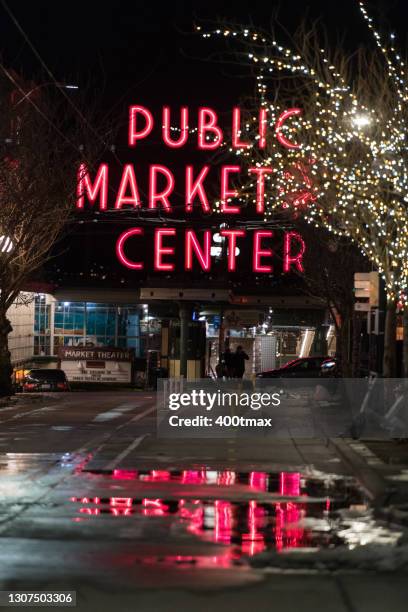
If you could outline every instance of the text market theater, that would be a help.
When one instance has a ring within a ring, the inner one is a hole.
[[[152,240],[154,269],[158,272],[173,272],[181,254],[175,250],[181,250],[185,270],[192,270],[193,264],[210,273],[212,264],[211,247],[214,238],[211,230],[176,229],[176,224],[171,224],[171,216],[174,211],[172,195],[176,187],[175,175],[170,168],[162,164],[151,164],[148,168],[148,187],[146,195],[147,202],[141,200],[138,174],[134,164],[124,164],[114,202],[108,204],[108,193],[112,191],[109,181],[109,164],[101,163],[92,178],[86,164],[82,162],[78,171],[76,208],[80,211],[85,209],[86,204],[97,207],[101,211],[113,210],[158,211],[166,216],[165,227],[155,227]],[[252,268],[255,273],[274,273],[274,258],[282,262],[283,272],[303,272],[303,256],[305,252],[305,242],[297,231],[284,231],[278,238],[278,247],[274,248],[276,237],[273,229],[249,230],[228,226],[217,231],[226,244],[228,271],[234,272],[237,266],[236,253],[244,240],[251,240]],[[184,197],[183,214],[187,217],[197,210],[205,214],[218,213],[232,220],[241,212],[237,200],[239,193],[234,184],[240,177],[241,167],[237,165],[221,165],[214,170],[207,164],[198,169],[186,163],[184,173]],[[212,108],[198,108],[197,117],[196,143],[199,150],[212,151],[222,146],[225,136],[219,125],[217,114]],[[301,110],[296,108],[285,110],[278,118],[270,135],[268,129],[267,110],[263,107],[259,112],[256,146],[261,149],[266,147],[268,137],[273,136],[285,149],[299,149],[300,145],[289,138],[282,130],[290,118],[301,114]],[[186,106],[180,109],[178,129],[175,137],[169,107],[163,107],[161,118],[161,135],[164,146],[174,149],[184,147],[192,136],[189,127],[189,110]],[[137,258],[129,254],[135,250],[136,241],[141,240],[144,234],[144,227],[136,226],[125,230],[118,237],[116,243],[116,255],[120,263],[128,269],[139,271],[145,269],[146,263],[139,254]],[[140,147],[140,142],[148,137],[154,126],[154,119],[150,110],[142,106],[131,106],[129,110],[128,147]],[[257,216],[265,213],[265,179],[274,172],[273,167],[253,166],[246,171],[253,176],[256,192],[254,211]],[[251,145],[242,139],[241,110],[237,107],[232,110],[231,149],[245,149]],[[215,170],[218,174],[219,194],[215,206],[210,203],[208,184]]]

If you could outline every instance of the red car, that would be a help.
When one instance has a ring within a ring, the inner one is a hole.
[[[257,374],[257,378],[312,378],[327,375],[335,369],[336,365],[336,361],[334,358],[326,356],[316,356],[312,357],[298,358],[289,362],[280,368],[264,372]]]

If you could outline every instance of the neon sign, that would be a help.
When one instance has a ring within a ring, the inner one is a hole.
[[[172,227],[163,229],[159,228],[154,228],[154,269],[159,272],[171,272],[175,270],[176,242],[177,229]],[[185,269],[191,270],[195,259],[201,269],[207,272],[211,270],[211,232],[207,230],[204,233],[204,240],[200,240],[197,234],[192,230],[185,230],[184,235]],[[306,246],[301,234],[294,232],[284,232],[284,243],[283,254],[279,254],[279,258],[283,258],[283,270],[287,273],[293,270],[303,273],[304,269],[302,261]],[[274,253],[272,249],[265,247],[266,241],[272,239],[274,233],[270,230],[252,231],[253,242],[252,268],[257,273],[272,273]],[[143,228],[137,227],[124,231],[119,237],[116,244],[116,254],[122,265],[129,269],[138,270],[144,269],[144,263],[140,261],[133,261],[126,254],[126,248],[128,241],[143,234]],[[238,238],[245,238],[248,233],[244,230],[224,230],[219,233],[228,238],[228,271],[235,272],[237,267],[236,248]]]
[[[150,164],[148,168],[148,190],[143,202],[135,165],[128,163],[123,167],[113,206],[114,210],[132,209],[138,211],[143,208],[152,211],[159,211],[169,217],[175,212],[174,196],[183,190],[184,196],[183,213],[186,219],[194,213],[199,212],[210,215],[217,205],[217,212],[235,219],[240,215],[239,194],[236,184],[243,171],[240,165],[224,164],[215,169],[218,174],[219,193],[213,204],[210,200],[209,187],[215,185],[214,169],[209,165],[198,167],[189,164],[185,166],[182,184],[177,184],[174,172],[164,164]],[[180,149],[194,143],[199,150],[212,151],[225,145],[225,131],[220,127],[217,112],[209,107],[200,107],[193,116],[198,130],[190,130],[189,123],[193,115],[188,107],[181,107],[178,113],[172,113],[168,106],[164,106],[158,122],[148,108],[140,105],[132,105],[129,109],[128,134],[128,147],[139,148],[155,129],[160,131],[163,145],[172,149]],[[283,246],[276,253],[273,244],[275,236],[270,229],[250,231],[229,227],[219,232],[227,246],[226,253],[228,271],[235,272],[237,268],[237,247],[242,239],[252,239],[252,270],[258,274],[273,274],[275,257],[283,261],[283,272],[288,273],[292,271],[303,272],[303,257],[306,247],[305,242],[297,231],[283,232]],[[189,228],[181,235],[167,218],[166,227],[155,227],[153,234],[154,256],[154,270],[166,273],[175,271],[177,253],[181,250],[184,255],[184,268],[189,271],[196,266],[204,272],[210,272],[212,265],[211,245],[213,238],[211,230],[197,232]],[[244,150],[251,146],[264,149],[269,138],[275,138],[283,149],[296,150],[302,146],[285,131],[293,118],[302,114],[301,108],[292,108],[281,113],[272,129],[268,129],[267,109],[263,108],[259,110],[257,139],[253,145],[245,138],[241,109],[235,106],[231,114],[231,135],[230,150]],[[92,175],[84,162],[78,167],[76,208],[80,211],[92,207],[106,212],[109,206],[108,195],[111,191],[109,165],[102,162]],[[134,251],[140,244],[139,253],[143,252],[144,228],[133,227],[121,233],[116,241],[116,254],[119,261],[124,267],[139,272],[145,268],[145,261],[129,256],[129,246]],[[254,212],[257,216],[265,213],[265,182],[275,171],[273,166],[259,166],[247,169],[248,174],[253,176],[256,191]],[[300,201],[304,204],[313,198],[310,180],[306,175],[306,190],[292,198],[297,206]],[[173,126],[174,121],[178,125],[176,135]],[[300,173],[307,172],[299,165]],[[184,247],[179,246],[184,238]]]

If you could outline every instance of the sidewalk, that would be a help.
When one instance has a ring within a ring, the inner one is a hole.
[[[42,407],[49,405],[59,405],[63,398],[61,393],[36,393],[30,394],[17,394],[11,397],[0,399],[0,422],[4,422],[13,419],[20,418],[28,414],[42,409]]]
[[[10,408],[17,408],[23,406],[40,403],[44,401],[49,401],[50,399],[58,401],[61,397],[60,393],[18,393],[12,396],[4,398],[0,398],[0,410]]]
[[[144,612],[168,612],[174,610],[200,612],[224,612],[229,609],[238,612],[247,612],[254,609],[258,612],[315,612],[321,610],[325,612],[405,612],[408,593],[407,574],[379,575],[368,574],[330,575],[323,576],[311,575],[289,575],[279,574],[266,576],[264,580],[245,587],[220,588],[207,592],[204,584],[202,590],[166,589],[141,589],[136,592],[124,589],[119,594],[106,591],[102,593],[91,587],[86,587],[77,593],[77,612],[89,612],[118,609],[122,612],[133,612],[135,608]]]
[[[346,439],[297,439],[244,438],[209,440],[156,438],[150,433],[155,419],[151,416],[129,424],[82,462],[82,458],[22,454],[1,456],[3,495],[0,507],[0,589],[77,590],[77,611],[140,610],[152,612],[183,610],[223,612],[227,609],[290,612],[405,612],[408,598],[408,546],[395,543],[403,529],[391,530],[388,523],[395,520],[392,494],[406,501],[405,452],[393,442],[357,441]],[[355,490],[354,478],[361,480],[367,496]],[[286,489],[279,487],[281,472],[285,472]],[[256,547],[263,537],[266,546],[260,555]],[[296,473],[297,490],[290,487],[292,473]]]

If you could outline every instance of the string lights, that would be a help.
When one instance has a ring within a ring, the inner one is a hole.
[[[374,39],[378,52],[370,55],[366,63],[351,65],[338,49],[330,60],[329,53],[318,45],[315,33],[301,42],[299,50],[282,46],[273,36],[246,28],[227,27],[205,32],[198,26],[202,38],[222,37],[233,38],[240,51],[239,62],[246,61],[255,73],[256,93],[247,108],[247,118],[242,140],[251,144],[237,149],[226,146],[227,153],[238,156],[241,167],[273,168],[273,172],[264,173],[264,220],[268,221],[283,209],[298,215],[317,228],[325,227],[333,234],[347,237],[358,246],[384,278],[388,300],[407,305],[408,255],[408,115],[406,110],[408,99],[408,76],[406,66],[395,47],[395,34],[390,34],[388,42],[375,28],[373,20],[361,0],[359,9]],[[283,149],[278,138],[267,139],[264,149],[255,142],[263,136],[259,131],[259,108],[263,109],[262,119],[271,130],[288,105],[288,95],[284,101],[285,83],[292,87],[290,96],[302,110],[287,121],[280,135],[302,146]],[[255,204],[256,178],[243,172],[238,197],[242,206]],[[280,85],[280,96],[276,95],[276,82]]]

